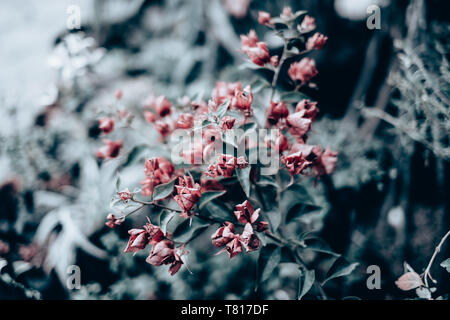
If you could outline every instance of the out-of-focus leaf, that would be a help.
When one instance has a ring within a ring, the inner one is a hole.
[[[341,257],[340,256],[333,264],[329,270],[327,274],[326,279],[322,282],[322,286],[323,285],[330,280],[334,279],[339,277],[346,276],[352,273],[359,264],[360,263],[349,263],[345,258]]]
[[[299,289],[298,300],[301,300],[305,294],[309,292],[313,285],[315,280],[315,271],[313,270],[308,270],[304,272],[303,272],[299,280],[299,285],[301,289],[301,292]]]
[[[425,287],[419,287],[416,289],[416,293],[419,298],[424,299],[430,300],[432,296],[431,293],[430,289]]]
[[[297,91],[291,91],[293,92],[288,92],[281,95],[281,100],[287,102],[298,102],[305,99],[309,99],[309,97],[302,93]]]
[[[224,220],[230,220],[234,215],[232,210],[230,210],[222,203],[213,200],[211,201],[210,201],[204,205],[202,211],[202,215],[209,216]]]
[[[326,253],[336,257],[340,257],[340,254],[333,252],[331,248],[321,239],[316,237],[304,240],[306,247],[305,249],[308,249],[317,252]]]
[[[276,211],[267,211],[265,214],[268,218],[270,222],[270,225],[274,232],[275,231],[276,231],[280,225],[282,219],[282,215],[280,212]]]
[[[251,84],[252,92],[253,94],[257,93],[266,87],[269,87],[270,85],[266,80],[262,79],[259,79],[255,81]]]
[[[281,259],[281,248],[274,244],[268,244],[260,249],[260,252],[258,260],[258,284],[268,279],[278,265]]]
[[[450,258],[447,259],[442,262],[441,262],[440,266],[446,269],[448,273],[449,271],[450,273]]]
[[[228,99],[226,99],[217,109],[215,113],[215,116],[219,119],[221,119],[226,113],[230,104],[230,100]]]
[[[236,170],[236,174],[241,185],[247,197],[250,197],[250,186],[251,188],[250,179],[250,173],[251,167],[249,164],[247,167],[242,169],[238,168]]]
[[[169,182],[164,184],[161,184],[155,187],[153,193],[153,201],[154,201],[166,198],[167,197],[172,193],[176,179],[174,179]]]
[[[137,162],[144,154],[145,151],[149,149],[149,146],[145,144],[140,144],[142,145],[138,145],[133,148],[128,155],[127,159],[122,166],[122,167],[126,167]]]
[[[207,191],[203,193],[198,204],[200,209],[201,209],[209,202],[225,194],[227,192],[224,190],[222,191]]]

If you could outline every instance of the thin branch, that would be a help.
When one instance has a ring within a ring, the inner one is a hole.
[[[437,255],[440,251],[442,247],[442,246],[446,240],[450,235],[450,229],[444,236],[439,243],[434,252],[425,271],[423,276],[426,287],[430,287],[428,285],[427,277],[429,277],[435,284],[436,282],[437,281],[433,279],[430,273],[430,270],[433,263]]]

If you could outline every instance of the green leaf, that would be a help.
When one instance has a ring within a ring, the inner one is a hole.
[[[299,289],[298,300],[301,300],[305,294],[309,292],[313,285],[315,280],[315,271],[313,270],[306,270],[300,277],[299,282],[299,286],[301,286],[301,292]],[[304,279],[303,281],[301,280]]]
[[[280,212],[276,211],[268,211],[264,214],[268,217],[270,224],[270,225],[274,232],[277,230],[281,223],[282,218],[282,214]]]
[[[236,170],[236,174],[239,181],[247,197],[250,197],[250,186],[251,188],[250,179],[250,175],[251,167],[249,164],[246,168],[242,169],[237,168]]]
[[[268,87],[271,85],[266,80],[262,79],[259,79],[255,81],[251,84],[252,92],[253,94],[257,93],[266,87]]]
[[[222,190],[224,191],[207,191],[202,194],[200,199],[199,202],[199,208],[201,209],[209,202],[215,199],[220,197],[226,193],[226,190]]]
[[[333,264],[329,270],[327,274],[326,279],[322,282],[322,286],[328,281],[339,277],[346,276],[352,273],[359,264],[360,263],[349,263],[345,258],[341,257],[340,256]]]
[[[233,211],[226,207],[227,206],[223,203],[217,203],[217,202],[213,200],[206,203],[201,211],[202,215],[209,216],[223,220],[229,220],[232,216],[233,215],[234,217]]]
[[[125,167],[135,163],[145,154],[143,153],[149,149],[149,146],[146,144],[140,144],[142,145],[138,145],[133,148],[128,155],[127,159],[123,165],[121,166],[124,167]]]
[[[321,239],[316,237],[312,237],[314,238],[305,239],[304,241],[306,248],[304,249],[308,249],[317,252],[329,254],[336,257],[340,257],[340,254],[333,252],[331,248]]]
[[[155,187],[153,193],[153,201],[154,201],[166,198],[167,197],[172,193],[176,179],[174,179],[169,182],[164,184],[161,184]]]
[[[447,259],[442,262],[441,262],[440,266],[446,269],[448,273],[449,272],[450,274],[450,258]]]
[[[283,214],[285,218],[285,222],[288,223],[294,219],[297,218],[303,214],[314,211],[321,208],[318,206],[316,206],[312,197],[306,188],[300,185],[292,185],[282,193],[280,205],[280,209]]]
[[[121,179],[119,175],[118,175],[115,186],[117,192],[121,190],[120,189]]]
[[[220,119],[225,115],[227,111],[230,104],[230,100],[228,99],[226,99],[217,109],[215,113],[215,116]]]
[[[257,185],[262,186],[272,186],[276,188],[278,188],[279,187],[277,183],[275,178],[273,176],[269,176],[261,175],[259,179],[256,183]]]
[[[281,96],[280,100],[286,102],[298,102],[305,99],[309,99],[310,98],[306,95],[300,92],[296,91],[292,91],[292,92],[283,93]]]
[[[181,242],[186,242],[193,238],[197,236],[207,228],[210,225],[200,219],[193,219],[192,222],[190,218],[182,218],[177,215],[177,219],[172,219],[173,223],[174,221],[175,227],[173,230],[173,236],[174,240]],[[180,224],[181,218],[182,220]]]
[[[167,226],[169,223],[177,214],[176,212],[167,210],[163,210],[160,215],[159,220],[159,225],[161,228],[164,234],[166,234],[167,228]]]
[[[258,259],[258,283],[262,282],[268,279],[278,265],[281,259],[281,248],[274,244],[268,244],[260,249],[260,253]]]

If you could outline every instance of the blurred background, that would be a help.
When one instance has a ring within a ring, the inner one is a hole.
[[[364,299],[401,299],[414,297],[413,293],[400,291],[393,282],[403,273],[403,262],[407,261],[419,274],[425,268],[437,244],[450,227],[449,69],[448,64],[450,24],[445,0],[279,0],[87,0],[29,1],[0,3],[0,246],[0,299],[296,299],[298,270],[290,264],[281,264],[263,288],[254,291],[255,256],[247,255],[229,261],[224,255],[214,256],[199,238],[189,256],[192,274],[185,270],[172,277],[166,271],[145,264],[145,254],[133,256],[121,252],[126,244],[128,228],[143,221],[144,217],[138,217],[119,230],[110,230],[104,224],[115,187],[114,169],[129,158],[120,158],[118,163],[99,165],[94,152],[101,144],[97,120],[99,111],[115,103],[114,92],[120,89],[124,94],[120,103],[134,111],[141,108],[143,99],[152,93],[165,95],[173,101],[183,96],[204,93],[207,97],[218,80],[251,83],[259,76],[271,76],[240,68],[245,60],[240,51],[239,35],[254,29],[273,54],[282,51],[282,45],[268,29],[257,24],[257,11],[263,10],[277,16],[284,6],[307,11],[316,18],[318,30],[330,38],[324,49],[313,54],[319,71],[318,88],[306,93],[319,103],[320,115],[313,128],[312,142],[330,146],[340,154],[336,171],[330,179],[317,186],[317,197],[327,210],[317,215],[303,217],[299,222],[305,230],[316,230],[335,251],[361,264],[352,275],[327,284],[326,291],[331,298],[354,296]],[[138,124],[131,131],[123,132],[125,146],[150,141],[158,154],[156,133],[143,133]],[[436,263],[430,271],[439,283],[437,295],[450,292],[450,275]],[[366,267],[377,264],[381,270],[381,290],[368,290]],[[81,271],[81,289],[67,290],[67,267],[78,264]],[[366,24],[370,4],[381,7],[381,29],[369,30]],[[123,185],[131,184],[142,171],[142,161],[125,168]],[[320,273],[322,256],[308,257]],[[448,244],[439,257],[447,258],[450,252]]]

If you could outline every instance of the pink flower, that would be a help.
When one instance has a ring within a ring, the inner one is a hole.
[[[9,244],[5,242],[0,240],[0,256],[8,254],[10,249]]]
[[[259,41],[259,40],[256,34],[255,30],[251,29],[248,35],[242,35],[240,36],[241,40],[241,46],[242,48],[249,47],[255,47]]]
[[[259,11],[258,14],[258,23],[264,25],[270,25],[271,23],[271,15],[267,12],[263,11]]]
[[[314,35],[307,40],[306,47],[307,50],[320,50],[326,43],[328,39],[329,38],[319,33],[315,33]]]
[[[152,106],[161,118],[162,118],[170,114],[171,112],[171,104],[169,100],[167,100],[165,96],[159,96],[153,101],[153,105]]]
[[[223,130],[229,130],[233,128],[236,119],[230,116],[224,116],[221,121],[221,126]]]
[[[156,116],[153,112],[149,111],[144,111],[143,115],[144,115],[145,120],[149,123],[154,123],[156,120]]]
[[[309,82],[310,80],[318,74],[318,72],[315,66],[315,61],[311,59],[307,58],[303,58],[300,62],[296,62],[292,63],[288,71],[288,73],[292,80],[296,81],[299,80],[303,83]]]
[[[279,57],[275,55],[270,58],[270,63],[273,67],[277,67],[279,64]]]
[[[277,130],[275,133],[270,136],[267,137],[266,140],[268,147],[280,153],[281,153],[289,148],[289,143],[287,137]]]
[[[300,112],[304,111],[304,117],[307,118],[312,119],[310,120],[314,121],[319,111],[317,107],[317,102],[312,102],[309,100],[305,99],[305,100],[300,101],[296,106],[295,112]]]
[[[153,188],[158,185],[169,182],[173,177],[175,172],[175,168],[173,164],[169,161],[163,157],[153,158],[145,160],[144,170],[146,177],[139,183],[143,186],[141,193],[145,196],[151,196],[153,192]]]
[[[103,134],[107,134],[111,133],[114,129],[114,120],[111,118],[106,117],[104,118],[99,119],[99,128],[102,132]]]
[[[105,223],[105,225],[112,229],[113,229],[117,226],[123,223],[124,219],[117,219],[115,215],[111,213],[105,218],[109,221]]]
[[[191,216],[191,210],[196,203],[200,200],[201,194],[201,188],[199,184],[194,182],[193,178],[190,176],[179,177],[179,185],[175,186],[177,191],[177,194],[174,199],[182,210],[181,216],[185,218]]]
[[[414,289],[424,285],[420,276],[415,272],[410,272],[403,274],[395,283],[400,290],[406,291]]]
[[[289,115],[289,111],[286,104],[283,102],[277,102],[271,101],[270,106],[267,110],[266,113],[267,120],[270,125],[274,125],[278,123],[278,122],[281,118],[285,118]]]
[[[144,225],[144,229],[146,232],[148,236],[148,242],[150,245],[154,245],[164,239],[164,233],[163,233],[161,228],[150,223],[150,221],[148,218],[149,222]]]
[[[241,204],[235,206],[237,210],[233,212],[240,223],[249,223],[253,224],[259,218],[260,210],[261,209],[254,210],[253,206],[251,204],[248,200],[246,200]]]
[[[232,102],[232,106],[237,109],[239,109],[245,112],[250,112],[253,99],[252,91],[250,86],[247,86],[244,90],[240,90],[236,89],[234,93],[234,96]]]
[[[250,3],[250,0],[224,0],[225,4],[225,8],[229,14],[233,16],[238,19],[244,18],[247,14]]]
[[[288,20],[292,19],[294,15],[293,14],[291,7],[287,6],[285,7],[284,7],[281,15],[279,16],[283,19]]]
[[[242,86],[240,82],[226,83],[228,82],[218,81],[212,93],[212,97],[215,102],[219,105],[223,103],[227,98],[231,101],[234,97],[235,91],[237,90],[241,91],[242,90]],[[203,108],[204,110],[206,106],[206,108],[205,112],[208,112],[207,106],[203,104]]]
[[[257,223],[256,230],[259,232],[263,232],[269,229],[269,223],[265,221],[261,221]]]
[[[117,100],[121,100],[123,96],[123,91],[120,89],[115,92],[115,97]]]
[[[140,250],[144,249],[148,243],[148,236],[147,232],[143,229],[132,229],[128,231],[128,232],[130,236],[128,243],[124,251],[125,252],[137,252]]]
[[[328,175],[334,172],[336,166],[338,153],[334,151],[333,151],[327,147],[324,151],[318,158],[317,160],[314,168],[316,176],[319,176],[327,174]]]
[[[225,222],[225,226],[220,227],[211,237],[212,243],[215,247],[222,247],[224,246],[234,239],[235,236],[234,231],[234,226],[233,224],[229,222]]]
[[[96,153],[97,158],[102,159],[108,159],[115,158],[119,155],[120,151],[120,150],[123,146],[123,144],[122,140],[113,141],[111,140],[106,139],[102,141],[106,144],[100,148]]]
[[[157,120],[154,124],[157,131],[158,131],[162,138],[164,138],[169,135],[172,131],[170,124],[161,120]]]
[[[152,265],[157,266],[166,265],[170,264],[169,273],[172,275],[179,271],[180,268],[183,263],[180,257],[176,252],[174,248],[174,243],[169,240],[162,240],[154,245],[149,256],[147,257],[146,262]]]
[[[248,162],[246,161],[244,157],[235,158],[234,156],[226,154],[222,154],[218,156],[216,163],[209,166],[207,170],[206,174],[215,177],[219,176],[228,177],[232,177],[236,167],[240,168],[244,168],[248,166]]]
[[[255,64],[260,66],[264,66],[265,64],[270,62],[271,58],[267,46],[264,42],[258,42],[255,46],[249,47],[242,47],[243,52],[247,54],[250,60]]]
[[[297,174],[303,173],[306,169],[311,167],[314,165],[320,154],[320,147],[303,144],[295,144],[291,149],[291,154],[285,157],[284,161],[286,166],[288,170],[292,175]]]
[[[235,238],[226,244],[226,248],[225,248],[228,254],[230,259],[231,259],[237,255],[242,252],[242,247],[238,237]]]
[[[299,32],[303,33],[307,33],[313,31],[316,27],[315,20],[314,18],[307,15],[306,15],[303,20],[302,22],[298,27]]]
[[[188,113],[181,113],[175,124],[175,127],[181,129],[188,129],[193,127],[194,123],[194,117],[192,114]]]
[[[132,198],[133,194],[128,188],[127,188],[122,191],[118,192],[119,197],[122,201],[127,202],[128,202],[128,200]]]
[[[299,111],[301,112],[296,112],[288,116],[286,120],[287,124],[288,124],[290,133],[298,138],[303,140],[303,138],[310,129],[311,129],[312,121],[311,119],[305,117],[305,111]]]
[[[244,230],[240,237],[240,241],[243,246],[246,250],[248,252],[254,251],[259,249],[261,245],[261,242],[257,235],[254,234],[253,228],[251,224],[250,223],[246,223]]]

